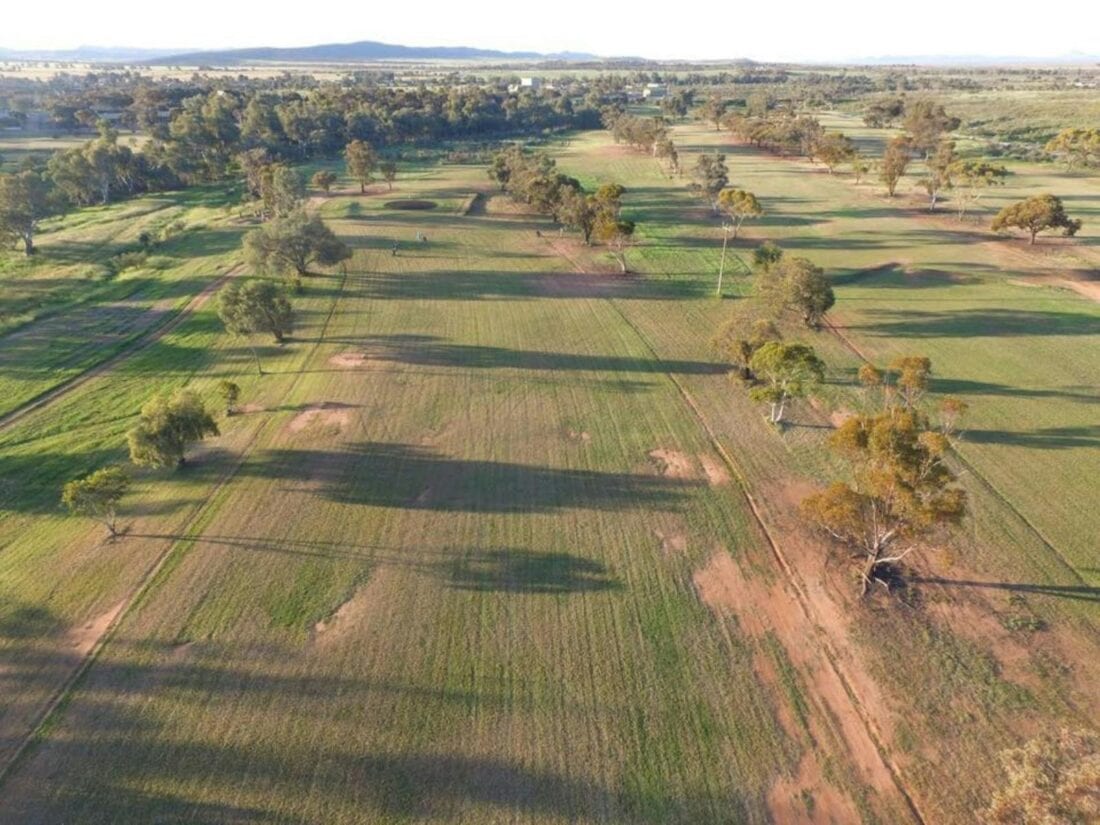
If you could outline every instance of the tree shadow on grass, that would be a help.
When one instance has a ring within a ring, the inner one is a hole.
[[[335,501],[350,504],[416,510],[493,513],[538,513],[573,508],[603,510],[674,508],[682,503],[687,492],[699,483],[650,475],[553,468],[505,462],[451,458],[416,445],[370,442],[347,445],[337,451],[281,449],[264,451],[243,464],[240,473],[294,482],[311,481],[307,491]]]
[[[933,584],[950,587],[999,590],[1016,593],[1023,593],[1082,601],[1100,602],[1100,588],[1081,585],[1032,584],[1005,582],[987,582],[971,580],[951,579],[939,577],[910,577],[908,581],[918,584]]]
[[[620,589],[620,583],[608,574],[607,568],[602,563],[564,552],[544,552],[513,548],[503,549],[479,550],[444,564],[441,569],[450,580],[449,586],[457,589],[517,593],[559,594]]]
[[[980,429],[967,429],[962,438],[967,442],[978,444],[1000,444],[1042,449],[1100,448],[1100,426],[1078,426],[1076,427],[1055,427],[1026,431],[1015,431]]]
[[[1037,336],[1079,336],[1100,335],[1100,320],[1088,313],[1029,311],[1009,309],[988,308],[945,312],[913,310],[867,310],[864,314],[870,319],[867,323],[850,325],[848,329],[859,330],[871,335],[916,338],[1032,337]]]
[[[677,360],[658,360],[654,358],[536,351],[450,343],[436,335],[399,335],[367,336],[361,339],[339,339],[345,343],[357,343],[371,361],[392,362],[421,366],[478,369],[508,368],[530,370],[574,371],[708,375],[721,375],[730,371],[727,364],[716,362]]]

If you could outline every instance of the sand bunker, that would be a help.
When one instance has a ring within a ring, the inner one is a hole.
[[[320,426],[342,430],[350,421],[349,406],[332,402],[325,402],[318,404],[310,405],[297,415],[288,426],[290,432],[297,433],[313,426]]]

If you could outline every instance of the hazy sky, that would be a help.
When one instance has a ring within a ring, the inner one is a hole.
[[[4,9],[0,48],[68,48],[80,45],[204,48],[306,45],[371,39],[408,45],[464,45],[505,50],[574,51],[659,58],[751,58],[763,60],[825,60],[884,55],[953,54],[1056,56],[1075,51],[1100,52],[1100,0],[1058,0],[1046,8],[978,0],[925,0],[919,3],[873,0],[764,0],[760,2],[695,0],[654,4],[568,0],[525,2],[498,0],[416,0],[412,2],[315,0],[305,3],[203,0],[166,4],[141,0],[12,0]]]

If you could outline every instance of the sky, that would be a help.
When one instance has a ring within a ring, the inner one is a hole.
[[[828,61],[892,55],[966,55],[1056,57],[1073,52],[1100,53],[1100,0],[1057,0],[1048,11],[1007,0],[923,0],[919,4],[876,0],[769,0],[755,3],[703,0],[653,4],[559,0],[525,3],[509,0],[418,0],[414,3],[314,0],[300,5],[281,0],[195,0],[169,5],[140,0],[41,0],[35,3],[16,0],[5,7],[0,35],[0,47],[15,49],[62,49],[83,45],[197,49],[261,46],[297,46],[366,40],[417,46],[458,45],[514,51],[580,51],[606,56],[638,56],[659,59],[730,59],[743,57],[766,61]]]

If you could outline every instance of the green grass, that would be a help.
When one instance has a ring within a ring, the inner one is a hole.
[[[906,821],[899,796],[873,788],[847,740],[860,725],[843,692],[819,694],[826,657],[736,484],[708,485],[696,457],[719,461],[707,428],[731,456],[849,674],[914,797],[929,821],[968,822],[996,782],[993,754],[1027,730],[1092,708],[1055,641],[1096,647],[1094,603],[1056,597],[1097,583],[1086,568],[1095,516],[1065,503],[1098,470],[1087,430],[1054,449],[1033,433],[1054,426],[1086,427],[1097,360],[1073,355],[1095,347],[1097,308],[1076,295],[1008,284],[1033,274],[1029,256],[1005,267],[999,247],[933,226],[839,177],[728,148],[733,181],[758,193],[768,213],[734,247],[726,301],[711,298],[721,241],[720,223],[649,158],[612,147],[606,134],[582,135],[557,152],[561,169],[590,183],[612,179],[627,185],[626,215],[639,221],[641,244],[629,254],[639,278],[575,274],[614,264],[493,198],[485,213],[457,214],[471,192],[487,187],[481,168],[423,163],[408,169],[392,193],[332,197],[318,207],[356,251],[347,273],[309,279],[293,342],[263,350],[268,376],[255,376],[246,349],[222,333],[208,304],[158,342],[0,434],[0,651],[4,742],[17,743],[73,664],[71,632],[129,598],[157,559],[165,560],[36,746],[0,788],[0,801],[20,821],[247,820],[290,822],[768,822],[768,792],[810,756],[866,821]],[[944,551],[921,558],[922,575],[1032,585],[1010,609],[1046,623],[1017,661],[1000,659],[1012,638],[976,638],[967,617],[987,617],[1001,632],[1009,593],[917,584],[908,600],[854,605],[845,576],[797,526],[790,488],[839,471],[822,447],[829,409],[861,404],[851,380],[858,360],[829,333],[808,334],[832,366],[817,410],[800,403],[785,433],[769,427],[708,349],[712,332],[749,293],[742,258],[765,236],[826,266],[838,285],[837,319],[855,344],[879,361],[912,350],[932,355],[938,382],[974,405],[960,453],[971,465],[972,519]],[[124,456],[124,434],[148,394],[189,384],[213,402],[216,382],[229,376],[259,410],[221,421],[224,435],[203,445],[183,473],[141,472],[125,509],[126,537],[109,545],[95,526],[61,515],[56,492],[68,477]],[[773,613],[749,616],[733,584],[731,616],[701,603],[695,583],[715,554],[728,554]],[[696,470],[688,479],[659,475],[650,451],[679,451]],[[438,200],[432,212],[385,211],[384,201],[404,197]],[[713,131],[679,128],[684,154],[715,144]],[[820,784],[798,788],[804,804],[828,804]],[[785,625],[754,639],[743,620]],[[60,232],[96,224],[83,212]]]

